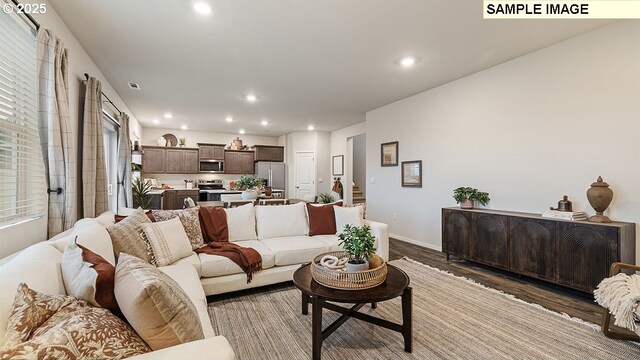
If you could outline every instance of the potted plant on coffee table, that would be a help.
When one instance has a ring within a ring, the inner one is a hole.
[[[460,187],[453,190],[453,197],[462,209],[470,209],[474,208],[475,201],[476,202],[484,206],[488,204],[490,200],[488,192],[482,192],[475,188],[467,187]]]
[[[369,258],[375,253],[375,237],[372,233],[369,225],[365,225],[358,227],[347,224],[342,232],[338,237],[340,241],[339,245],[342,246],[349,256],[349,260],[346,264],[346,272],[352,272],[369,270]]]
[[[259,177],[250,176],[242,175],[238,181],[234,183],[239,189],[243,191],[241,195],[244,200],[254,200],[258,197],[258,193],[256,188],[264,185],[264,179]]]

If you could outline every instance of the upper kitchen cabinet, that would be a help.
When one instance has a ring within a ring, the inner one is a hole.
[[[198,173],[198,149],[192,148],[175,148],[144,146],[142,158],[142,169],[145,173],[152,174],[166,173],[175,174],[193,174]]]
[[[142,170],[146,173],[165,173],[165,148],[163,147],[144,146],[142,149]]]
[[[198,147],[199,157],[200,160],[224,160],[224,149],[225,145],[223,144],[198,143]]]
[[[171,148],[166,150],[166,163],[165,172],[172,174],[193,174],[198,173],[198,149],[188,148]]]
[[[255,161],[284,162],[284,146],[260,145],[255,145],[254,150],[255,148]]]
[[[253,164],[254,160],[254,151],[243,151],[225,150],[224,153],[225,174],[254,174],[254,168]]]

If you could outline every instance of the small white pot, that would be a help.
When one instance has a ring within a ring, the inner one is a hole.
[[[369,270],[369,264],[370,263],[366,262],[362,264],[353,264],[349,262],[348,261],[345,265],[346,271],[349,272],[353,272]]]
[[[243,191],[241,194],[242,199],[245,200],[253,200],[257,199],[258,195],[258,192],[254,189],[250,189]]]

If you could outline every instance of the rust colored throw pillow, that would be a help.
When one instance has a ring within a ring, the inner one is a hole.
[[[8,321],[5,343],[0,350],[0,358],[25,360],[36,359],[122,359],[149,352],[150,348],[126,323],[105,309],[93,307],[86,302],[67,295],[50,295],[42,294],[28,288],[23,282],[19,286]]]
[[[115,224],[116,223],[118,223],[128,217],[127,216],[115,214],[114,217]],[[145,213],[151,222],[156,222],[156,219],[155,219],[151,210],[146,210]]]
[[[309,220],[309,236],[320,235],[332,235],[336,234],[336,224],[334,206],[333,204],[321,205],[306,204]]]

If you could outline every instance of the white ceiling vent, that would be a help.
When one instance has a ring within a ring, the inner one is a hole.
[[[136,83],[132,82],[128,82],[128,84],[129,88],[135,90],[139,90],[137,91],[141,90],[141,87]]]

